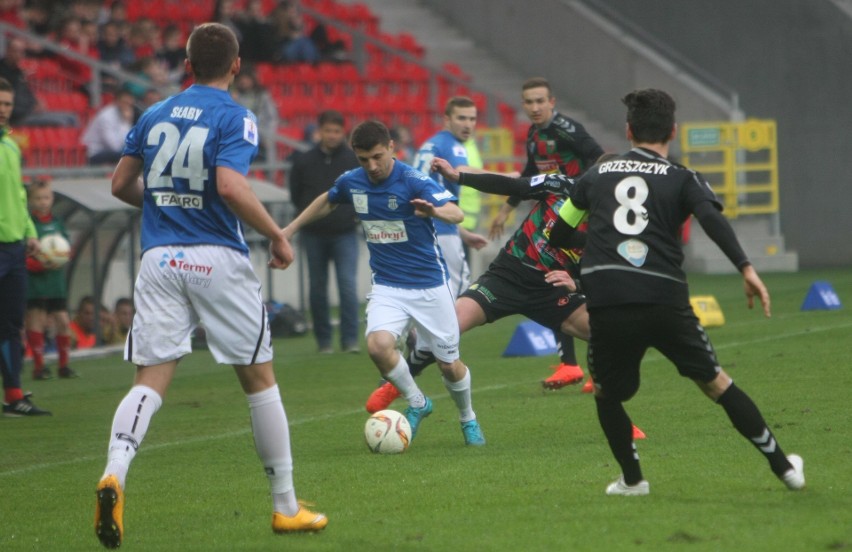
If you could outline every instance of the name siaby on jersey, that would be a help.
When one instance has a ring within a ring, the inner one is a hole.
[[[203,112],[203,109],[189,106],[176,106],[172,108],[170,116],[171,118],[186,119],[197,121]]]
[[[598,166],[598,173],[601,174],[609,172],[641,173],[661,175],[668,175],[667,171],[672,166],[667,164],[654,162],[644,162],[628,160],[615,160],[602,163]]]

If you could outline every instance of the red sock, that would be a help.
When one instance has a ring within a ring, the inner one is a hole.
[[[40,373],[44,367],[44,333],[42,332],[28,331],[26,333],[28,343],[32,352],[34,367],[34,373]]]
[[[68,368],[69,355],[71,340],[69,335],[57,335],[56,339],[58,354],[58,362],[59,368]]]
[[[8,405],[16,401],[23,399],[23,393],[21,388],[5,388],[5,401]]]

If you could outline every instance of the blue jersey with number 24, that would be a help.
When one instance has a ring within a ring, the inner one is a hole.
[[[143,252],[153,247],[168,245],[222,245],[247,253],[248,249],[244,237],[241,223],[217,193],[216,167],[226,167],[245,175],[257,152],[258,134],[256,117],[252,112],[236,103],[227,91],[196,84],[182,92],[154,105],[145,112],[127,136],[124,155],[142,158],[144,187],[141,245]]]

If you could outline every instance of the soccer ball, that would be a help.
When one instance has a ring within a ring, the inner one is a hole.
[[[405,416],[395,410],[382,410],[372,414],[367,421],[364,430],[366,443],[371,452],[383,454],[395,454],[404,452],[409,446],[411,439],[411,427]]]
[[[37,255],[37,259],[53,268],[58,268],[66,264],[70,258],[71,248],[69,243],[61,234],[48,234],[40,238],[40,251]]]

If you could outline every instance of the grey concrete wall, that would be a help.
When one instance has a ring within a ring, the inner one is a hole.
[[[852,215],[852,157],[847,152],[852,126],[852,19],[827,0],[676,0],[601,0],[672,50],[677,52],[738,92],[741,106],[746,116],[778,120],[781,191],[781,225],[788,247],[798,252],[802,266],[852,266]],[[427,3],[457,22],[470,36],[525,74],[546,76],[554,83],[560,104],[587,112],[589,116],[614,127],[623,127],[623,114],[618,98],[633,88],[650,86],[668,89],[679,102],[678,116],[681,121],[726,117],[694,95],[681,90],[671,78],[623,49],[617,42],[577,15],[568,0],[467,0],[463,2],[431,0]]]

